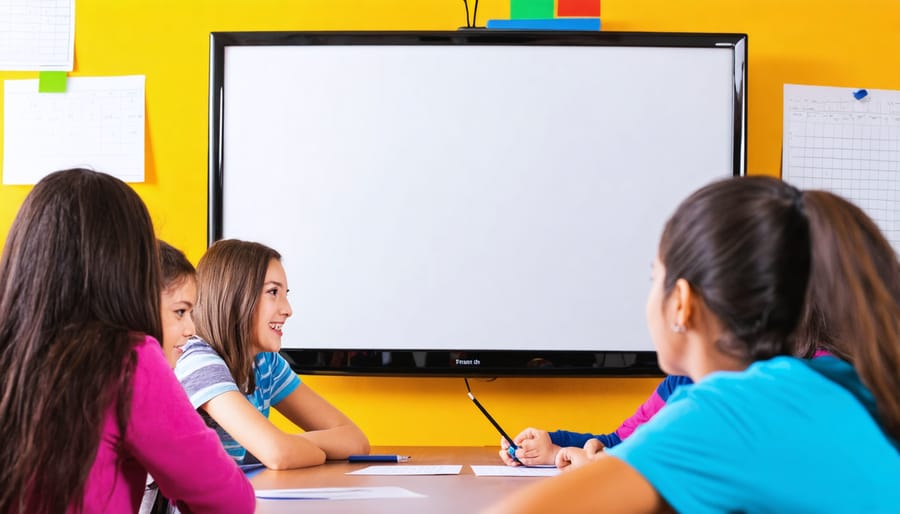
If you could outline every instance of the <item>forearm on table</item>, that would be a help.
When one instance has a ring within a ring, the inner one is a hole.
[[[364,433],[353,423],[327,429],[305,432],[299,435],[323,450],[328,460],[345,459],[350,455],[368,454],[370,450],[370,444]]]

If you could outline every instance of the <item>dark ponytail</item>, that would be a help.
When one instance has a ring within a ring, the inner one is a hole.
[[[747,363],[793,352],[791,335],[801,318],[810,266],[809,228],[803,205],[803,196],[797,189],[777,179],[759,176],[730,179],[713,183],[697,191],[681,204],[665,226],[658,252],[666,271],[664,289],[667,296],[678,279],[684,278],[723,325],[725,331],[717,344],[721,351]]]
[[[872,220],[858,207],[836,195],[822,191],[805,192],[805,203],[810,225],[813,253],[811,281],[809,291],[809,304],[819,312],[820,327],[828,343],[826,348],[853,364],[863,382],[875,396],[879,420],[885,431],[895,438],[900,438],[900,265],[895,251]]]

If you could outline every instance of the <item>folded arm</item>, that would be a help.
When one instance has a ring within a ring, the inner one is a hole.
[[[201,405],[202,409],[226,431],[236,441],[268,468],[278,470],[314,466],[324,463],[326,456],[325,452],[312,442],[300,435],[284,433],[257,410],[243,395],[236,391],[229,391],[218,396]]]
[[[344,459],[353,454],[368,454],[370,449],[369,441],[360,428],[344,414],[306,385],[301,384],[285,398],[273,407],[287,418],[305,431],[299,436],[324,451],[327,459]]]

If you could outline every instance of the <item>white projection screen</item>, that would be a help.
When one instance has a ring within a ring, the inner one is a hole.
[[[235,238],[265,243],[282,253],[294,316],[286,323],[283,351],[298,371],[315,373],[458,374],[645,374],[655,369],[655,357],[644,319],[651,265],[663,224],[683,197],[712,180],[745,173],[747,38],[741,34],[480,31],[344,33],[340,32],[215,33],[211,35],[209,240]]]

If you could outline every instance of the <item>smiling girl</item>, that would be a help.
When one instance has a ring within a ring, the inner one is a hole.
[[[352,454],[369,453],[369,443],[362,431],[346,416],[300,381],[284,359],[277,353],[281,347],[283,325],[293,313],[287,298],[288,283],[279,252],[261,244],[236,240],[224,240],[214,243],[200,261],[197,269],[198,297],[194,312],[197,336],[186,343],[175,370],[192,403],[216,430],[227,452],[240,464],[261,463],[271,469],[289,469],[323,464],[326,459],[343,459]],[[286,434],[267,419],[271,406],[306,432],[298,434]]]

